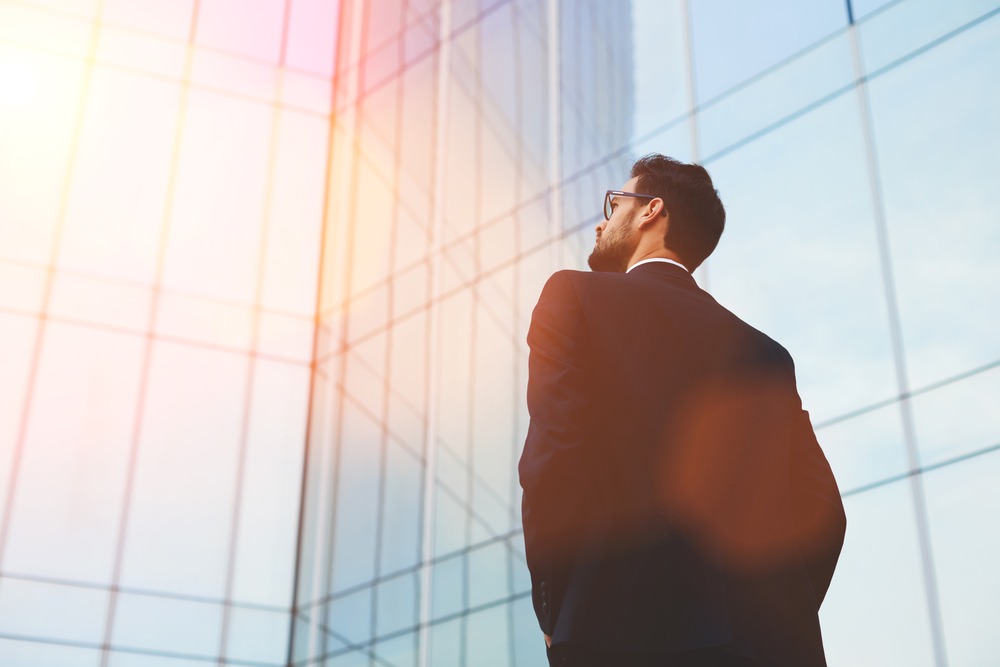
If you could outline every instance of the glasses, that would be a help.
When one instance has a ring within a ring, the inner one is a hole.
[[[625,196],[647,199],[660,199],[656,196],[623,191],[607,190],[604,201],[604,216],[606,220],[609,220],[613,212],[612,207],[612,197]]]

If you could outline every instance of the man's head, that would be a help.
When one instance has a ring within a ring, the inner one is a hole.
[[[693,271],[709,256],[718,243],[724,227],[725,210],[706,170],[699,165],[683,163],[659,154],[650,154],[639,159],[633,165],[630,178],[620,190],[625,193],[634,193],[647,196],[611,195],[611,216],[596,227],[596,242],[588,262],[591,270],[624,272],[631,263],[653,256],[671,258]]]

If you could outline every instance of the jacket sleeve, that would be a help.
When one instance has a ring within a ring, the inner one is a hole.
[[[793,427],[790,456],[790,472],[792,513],[800,536],[800,554],[805,564],[815,597],[818,610],[827,593],[843,546],[846,532],[846,516],[840,492],[831,468],[818,442],[807,411],[802,408],[801,400],[796,389],[794,393]],[[794,381],[794,364],[788,355],[787,360]]]
[[[569,565],[585,514],[582,510],[583,499],[588,492],[584,447],[592,392],[585,357],[588,345],[586,326],[575,289],[565,271],[552,275],[545,285],[533,311],[527,338],[529,349],[527,404],[530,420],[522,454],[518,466],[519,479],[522,490],[522,517],[526,558],[532,585],[532,601],[541,629],[551,636],[559,612]]]

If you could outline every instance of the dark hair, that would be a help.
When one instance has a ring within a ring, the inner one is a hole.
[[[653,153],[639,158],[632,167],[630,176],[638,178],[635,188],[636,192],[662,198],[670,218],[668,230],[664,238],[664,245],[677,254],[689,271],[694,271],[715,249],[723,232],[725,221],[725,209],[707,171],[701,165],[683,163],[661,154]]]

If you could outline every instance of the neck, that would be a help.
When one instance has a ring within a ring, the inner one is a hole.
[[[647,259],[656,258],[670,259],[686,266],[682,260],[674,253],[668,249],[662,247],[657,249],[648,249],[644,250],[640,248],[636,251],[628,262],[629,267],[639,262]]]

